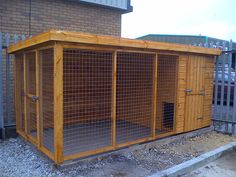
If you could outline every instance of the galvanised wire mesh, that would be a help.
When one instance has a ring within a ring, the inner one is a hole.
[[[36,106],[36,102],[32,100],[32,99],[29,94],[34,95],[36,95],[36,53],[34,52],[29,52],[25,54],[26,58],[27,66],[26,70],[27,82],[27,92],[26,90],[27,104],[28,110],[26,114],[27,114],[28,122],[28,128],[26,128],[30,131],[26,133],[28,133],[34,137],[37,137],[37,125]]]
[[[156,124],[156,133],[157,135],[166,133],[174,131],[175,108],[176,104],[176,93],[177,71],[177,61],[178,57],[169,55],[158,55],[157,84],[157,103]]]
[[[18,128],[21,132],[25,132],[25,128],[24,109],[24,56],[21,52],[21,54],[16,54],[16,66],[17,64],[16,71],[16,82],[15,84],[17,85],[16,96],[20,104],[18,104],[19,107],[18,112],[19,110],[18,117]]]
[[[63,54],[63,74],[64,118],[63,132],[64,146],[64,155],[68,155],[101,148],[104,147],[111,146],[112,140],[111,129],[112,117],[111,119],[112,91],[112,59],[113,55],[112,52],[88,50],[76,49],[64,49]]]
[[[42,135],[43,133],[42,139],[43,137],[42,143],[45,148],[52,152],[54,152],[54,104],[53,87],[54,83],[53,79],[54,73],[54,66],[53,49],[51,48],[49,49],[45,49],[40,51],[39,54],[40,62],[41,70],[40,68],[41,76],[41,82],[42,88],[39,102],[40,101],[42,111],[42,128],[43,130]]]
[[[117,52],[117,92],[116,109],[117,113],[116,122],[116,143],[119,144],[130,142],[141,139],[151,137],[151,132],[153,113],[153,100],[152,102],[153,94],[153,78],[154,76],[153,71],[155,55],[151,54],[141,53]]]

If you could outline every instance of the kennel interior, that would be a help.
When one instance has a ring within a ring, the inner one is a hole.
[[[17,132],[58,164],[64,161],[110,151],[123,147],[205,127],[211,125],[211,109],[214,63],[214,57],[220,54],[220,49],[210,49],[173,44],[134,40],[87,34],[57,31],[49,31],[20,42],[9,47],[8,51],[14,54],[16,65],[15,104],[17,119]]]

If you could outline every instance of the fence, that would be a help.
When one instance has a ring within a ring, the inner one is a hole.
[[[216,58],[215,62],[214,81],[214,85],[213,108],[213,125],[215,130],[218,131],[231,134],[236,134],[236,97],[235,95],[236,91],[235,80],[236,82],[236,77],[235,73],[236,69],[236,51],[233,47],[233,41],[228,41],[230,42],[225,41],[207,44],[199,44],[198,46],[214,48],[221,48],[223,52],[221,56]],[[193,44],[196,46],[197,44]]]
[[[5,137],[5,128],[8,127],[15,126],[15,118],[14,113],[15,115],[14,108],[14,61],[10,59],[10,55],[8,55],[7,48],[11,43],[15,43],[19,40],[24,40],[26,36],[22,35],[16,35],[4,34],[0,32],[0,131],[1,129],[0,135],[1,133],[3,140]]]
[[[220,131],[226,133],[235,134],[236,132],[235,126],[236,124],[236,95],[235,97],[236,89],[235,83],[236,77],[235,73],[236,69],[236,65],[235,63],[236,61],[235,56],[236,52],[233,48],[233,42],[231,41],[227,43],[225,43],[221,46],[223,50],[222,55],[218,58],[216,58],[215,71],[214,89],[213,110],[213,123],[215,130]]]

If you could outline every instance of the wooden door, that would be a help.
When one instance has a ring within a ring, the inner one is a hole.
[[[203,124],[203,107],[205,91],[205,82],[204,78],[205,70],[205,59],[204,57],[196,56],[189,56],[187,67],[187,76],[186,91],[185,89],[186,95],[186,101],[185,122],[185,131],[189,131],[201,128]]]
[[[38,93],[37,85],[36,58],[36,52],[28,52],[30,53],[26,53],[25,64],[25,108],[26,115],[25,113],[27,124],[27,129],[26,133],[28,137],[36,143],[37,142],[38,132],[37,128],[38,126]]]

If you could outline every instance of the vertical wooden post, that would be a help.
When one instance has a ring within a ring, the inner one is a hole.
[[[40,138],[40,142],[41,142],[40,146],[42,146],[43,138],[43,116],[42,109],[43,101],[42,86],[42,57],[41,59],[40,51],[38,51],[39,53],[38,52],[39,56],[38,54],[39,58],[39,69],[38,67],[39,71],[39,94],[38,92],[39,96],[38,94],[39,98],[39,119],[40,117],[39,124],[39,129],[40,127],[39,131],[41,132]]]
[[[63,162],[63,48],[61,44],[59,43],[55,43],[54,48],[54,140],[55,162],[58,164]]]
[[[116,147],[116,89],[117,73],[117,52],[116,50],[113,54],[112,67],[112,145],[115,150]]]
[[[180,61],[182,56],[178,56],[180,57],[177,57],[176,66],[176,71],[175,86],[175,101],[174,105],[175,103],[174,110],[174,115],[173,130],[176,134],[177,132],[177,126],[178,116],[177,114],[180,107],[179,100],[180,95],[179,90],[180,83],[179,82],[181,74],[180,73]],[[182,89],[185,90],[185,89],[186,88]],[[186,70],[186,67],[185,68]]]
[[[40,94],[40,63],[39,52],[40,51],[36,50],[36,68],[35,66],[36,72],[36,96],[39,97],[39,100],[36,101],[36,116],[37,120],[36,118],[37,124],[37,145],[39,149],[41,147],[42,135],[41,123],[40,118],[41,120],[40,109],[40,102],[41,98],[39,92]]]
[[[24,77],[24,83],[23,81],[24,85],[24,116],[25,122],[24,120],[25,124],[25,133],[27,134],[29,133],[28,129],[29,131],[28,126],[28,111],[27,107],[28,109],[27,102],[27,96],[26,96],[28,92],[27,83],[28,79],[27,78],[27,72],[28,74],[27,69],[28,69],[26,57],[26,53],[24,53],[24,57],[23,61],[24,69],[23,71],[24,75],[23,73]]]
[[[156,135],[156,121],[157,105],[157,75],[158,59],[158,55],[156,54],[155,56],[153,68],[154,77],[153,80],[154,78],[153,83],[153,114],[152,129],[152,137],[154,138]]]

